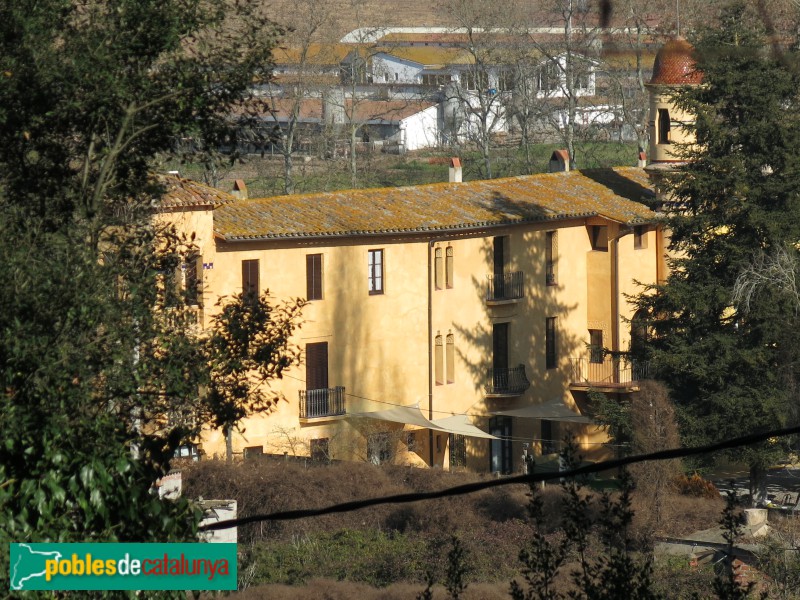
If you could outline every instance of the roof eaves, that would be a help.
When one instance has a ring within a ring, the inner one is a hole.
[[[513,219],[507,219],[496,221],[485,221],[457,224],[438,227],[397,228],[379,230],[358,230],[323,232],[295,232],[259,235],[227,235],[217,232],[213,233],[216,238],[226,242],[247,242],[268,241],[278,239],[335,238],[350,237],[375,237],[396,234],[422,234],[432,232],[439,233],[453,231],[474,230],[520,224],[586,218],[597,216],[602,216],[594,210],[580,213],[561,213],[533,218]]]

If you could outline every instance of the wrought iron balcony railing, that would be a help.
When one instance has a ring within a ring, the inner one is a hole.
[[[488,382],[485,386],[486,395],[491,396],[517,396],[522,394],[530,387],[530,383],[526,375],[524,365],[520,364],[519,366],[511,368],[491,368],[488,372]]]
[[[299,390],[300,418],[313,418],[334,416],[346,414],[345,397],[345,387],[338,386],[333,388],[329,388],[306,390]]]
[[[570,358],[570,384],[575,385],[585,385],[601,387],[625,387],[647,378],[649,374],[649,363],[632,360],[625,357],[615,356],[605,356],[599,357],[595,355],[585,358]]]
[[[524,275],[522,271],[508,273],[487,275],[487,279],[486,298],[487,302],[515,300],[523,298],[524,294]]]

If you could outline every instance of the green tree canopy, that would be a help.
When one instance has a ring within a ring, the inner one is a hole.
[[[283,396],[269,389],[270,380],[282,378],[283,372],[300,361],[300,350],[290,344],[290,336],[299,325],[300,312],[306,301],[299,299],[271,305],[267,290],[261,295],[251,292],[244,292],[232,298],[223,298],[218,302],[219,312],[213,316],[209,334],[204,341],[205,358],[210,368],[208,385],[204,404],[208,413],[207,419],[222,430],[226,438],[227,459],[232,460],[232,433],[248,415],[256,413],[269,413]]]
[[[698,68],[704,73],[704,84],[676,90],[674,99],[679,107],[696,116],[696,122],[685,124],[698,143],[677,149],[686,163],[664,182],[674,208],[667,223],[670,232],[671,272],[665,284],[648,289],[638,303],[649,311],[653,331],[649,351],[660,378],[668,384],[679,411],[684,442],[698,444],[781,426],[786,422],[788,403],[796,401],[792,393],[799,347],[794,331],[798,325],[796,308],[787,294],[776,293],[764,296],[745,313],[733,305],[733,289],[738,276],[760,253],[800,241],[800,106],[797,52],[787,49],[781,52],[767,45],[760,22],[743,3],[736,3],[727,10],[719,27],[707,29],[694,40]],[[736,451],[736,457],[748,461],[755,479],[775,456],[776,445],[768,444]]]
[[[0,560],[0,573],[8,574],[8,541],[170,541],[191,538],[197,519],[186,503],[163,504],[148,492],[176,448],[196,433],[201,412],[197,391],[204,378],[202,346],[191,333],[196,317],[185,306],[173,282],[192,243],[151,221],[161,190],[152,174],[155,159],[182,138],[210,140],[222,130],[229,110],[247,95],[254,79],[269,76],[270,52],[280,31],[247,3],[223,0],[17,0],[0,4],[0,350]]]

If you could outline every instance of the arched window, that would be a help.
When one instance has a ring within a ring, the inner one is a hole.
[[[441,335],[437,335],[435,339],[434,364],[435,380],[436,385],[444,385],[444,356],[443,339]]]
[[[435,252],[434,271],[434,275],[435,289],[439,290],[443,287],[442,283],[443,279],[443,265],[442,248],[436,248]]]
[[[445,275],[446,287],[449,289],[453,288],[454,274],[454,251],[452,246],[448,246],[446,249],[446,256]]]
[[[455,366],[454,362],[455,358],[454,353],[454,336],[452,333],[448,333],[446,340],[446,354],[447,384],[454,383]]]

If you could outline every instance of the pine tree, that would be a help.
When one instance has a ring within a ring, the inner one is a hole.
[[[696,116],[696,122],[684,124],[696,138],[696,144],[677,149],[685,162],[664,184],[675,208],[668,218],[672,270],[665,284],[648,289],[637,302],[649,311],[653,331],[648,350],[659,377],[667,383],[678,408],[684,443],[698,444],[775,428],[785,424],[800,346],[793,332],[798,324],[796,310],[787,294],[775,293],[761,296],[746,313],[733,305],[732,294],[738,275],[761,253],[789,246],[794,253],[800,236],[800,161],[800,108],[797,52],[788,49],[780,53],[766,44],[761,22],[739,1],[724,11],[721,26],[704,31],[694,42],[698,69],[704,73],[704,84],[677,91],[674,100],[679,107]],[[765,470],[780,449],[777,444],[767,444],[735,451],[736,458],[749,463],[753,493]]]

